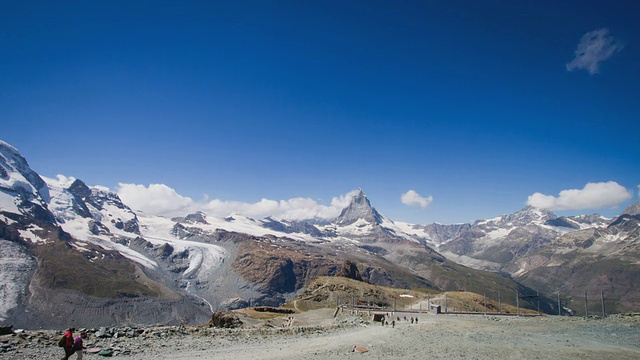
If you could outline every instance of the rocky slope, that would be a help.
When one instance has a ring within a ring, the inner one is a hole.
[[[640,279],[640,215],[622,214],[611,222],[608,227],[587,229],[565,234],[555,239],[548,245],[537,252],[518,259],[513,265],[517,278],[524,283],[549,291],[561,292],[569,307],[584,313],[584,292],[596,304],[595,311],[600,312],[599,301],[604,294],[606,309],[615,312],[638,308],[640,296],[640,289],[635,285]]]
[[[640,201],[626,209],[616,219],[607,219],[597,214],[567,217],[558,217],[553,213],[529,207],[513,214],[503,215],[493,219],[477,221],[466,229],[460,225],[438,225],[441,234],[451,234],[451,238],[439,237],[436,249],[450,259],[478,269],[486,269],[507,273],[520,282],[547,294],[561,294],[568,307],[584,312],[584,290],[600,301],[601,290],[606,294],[606,306],[611,311],[628,311],[640,306],[640,294],[632,284],[640,280],[640,260],[638,211]]]

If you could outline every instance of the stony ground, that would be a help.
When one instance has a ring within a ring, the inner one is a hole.
[[[85,345],[89,348],[112,348],[116,358],[145,360],[172,359],[336,359],[352,358],[389,359],[423,358],[456,359],[640,359],[640,316],[616,315],[602,319],[594,318],[589,319],[549,316],[537,317],[506,317],[471,315],[440,315],[420,314],[418,324],[402,320],[406,314],[397,314],[401,319],[394,328],[370,322],[368,316],[359,317],[349,313],[340,314],[334,319],[332,310],[317,310],[295,315],[290,327],[282,327],[287,317],[272,320],[267,324],[248,320],[246,329],[227,330],[202,327],[170,327],[103,329],[88,329],[89,337]],[[0,359],[54,359],[62,357],[62,350],[54,344],[62,333],[51,331],[25,331],[17,334],[0,336]],[[352,352],[353,346],[363,346],[369,350],[364,353]],[[99,355],[85,354],[84,359],[100,359]]]

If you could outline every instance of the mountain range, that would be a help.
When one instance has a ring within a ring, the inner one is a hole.
[[[378,212],[360,188],[337,218],[327,222],[286,220],[273,218],[255,219],[240,215],[218,218],[199,212],[169,219],[132,210],[114,193],[103,187],[89,186],[78,179],[60,177],[51,180],[37,174],[13,146],[0,140],[0,322],[25,328],[82,326],[205,323],[213,311],[259,305],[277,306],[290,299],[318,277],[351,274],[372,284],[409,289],[454,290],[504,294],[504,302],[515,302],[515,294],[562,293],[564,301],[563,308],[576,308],[583,291],[606,291],[609,311],[629,311],[640,306],[640,297],[634,285],[640,274],[638,241],[640,225],[639,204],[635,204],[612,220],[598,215],[559,217],[550,212],[529,207],[513,214],[467,224],[439,224],[419,225],[393,221]],[[542,310],[557,313],[556,300],[542,296]]]

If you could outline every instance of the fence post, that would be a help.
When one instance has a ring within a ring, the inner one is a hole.
[[[588,317],[588,305],[587,292],[585,289],[584,293],[585,307],[585,318]]]
[[[484,314],[486,317],[486,311],[487,313],[486,306],[486,294],[487,293],[483,294],[484,302]]]
[[[446,292],[445,294],[445,314],[449,313],[448,312],[448,297]]]

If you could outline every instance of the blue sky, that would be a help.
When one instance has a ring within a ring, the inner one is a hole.
[[[151,201],[143,196],[168,196],[166,204],[187,198],[200,205],[215,200],[223,208],[232,204],[248,206],[266,199],[289,205],[292,198],[328,206],[360,186],[379,210],[392,219],[419,223],[466,222],[517,211],[537,192],[539,202],[561,214],[600,213],[611,216],[638,199],[640,107],[640,26],[636,20],[640,6],[631,1],[409,1],[342,1],[170,2],[166,1],[44,2],[3,3],[0,20],[0,138],[17,147],[37,172],[48,177],[62,174],[123,191],[141,189],[136,205]],[[584,39],[587,52],[576,61],[576,51]],[[150,192],[150,184],[164,184],[161,192]],[[584,190],[576,192],[559,195],[562,190]]]

